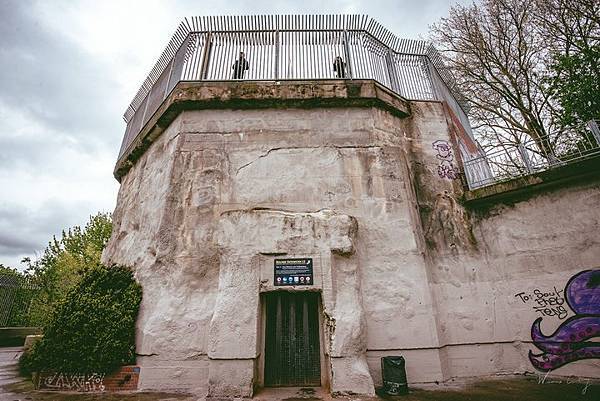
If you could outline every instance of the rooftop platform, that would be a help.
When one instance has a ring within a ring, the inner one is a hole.
[[[295,107],[290,96],[296,86],[304,88],[319,98],[319,92],[328,89],[314,89],[317,84],[327,88],[332,80],[348,82],[335,84],[347,95],[356,87],[364,87],[366,81],[375,81],[380,94],[385,93],[407,100],[444,101],[470,136],[471,130],[466,114],[467,103],[456,89],[454,82],[441,57],[432,45],[425,41],[400,39],[376,21],[364,15],[258,15],[229,17],[193,17],[182,22],[154,67],[143,83],[124,115],[127,126],[114,174],[117,178],[122,174],[124,166],[158,120],[157,113],[173,106],[175,90],[179,96],[195,96],[190,88],[201,87],[193,83],[204,82],[203,88],[222,88],[224,80],[232,83],[227,90],[239,96],[248,88],[247,81],[252,82],[253,92],[258,88],[286,88],[292,92],[273,91],[274,96],[284,96],[286,107]],[[221,107],[232,102],[222,103],[223,97],[217,94],[210,107]],[[244,53],[241,70],[233,70],[240,57],[240,52]],[[262,105],[268,104],[264,93],[259,96]],[[207,93],[195,88],[196,93]],[[306,98],[299,103],[307,104]],[[238,97],[237,104],[244,98]],[[179,83],[192,83],[187,86]]]
[[[118,181],[154,141],[182,111],[208,109],[256,109],[267,108],[274,109],[291,108],[358,107],[377,107],[388,111],[392,114],[401,117],[410,116],[410,103],[374,80],[330,80],[310,81],[285,81],[275,82],[255,81],[233,82],[229,81],[195,82],[181,82],[176,85],[168,96],[148,120],[141,131],[129,141],[129,145],[124,151],[115,168],[114,174]]]

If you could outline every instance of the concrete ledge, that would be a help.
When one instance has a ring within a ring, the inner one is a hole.
[[[559,186],[562,187],[569,185],[586,184],[596,181],[600,178],[600,154],[586,159],[569,163],[561,167],[557,167],[534,174],[502,182],[474,190],[464,192],[464,198],[466,205],[474,207],[483,206],[489,206],[498,203],[511,203],[525,200],[532,197],[540,192],[550,190]]]
[[[37,343],[43,339],[43,335],[41,334],[38,334],[34,335],[27,335],[24,341],[23,348],[23,352],[27,352]]]
[[[32,335],[37,335],[42,334],[41,328],[35,327],[5,327],[0,329],[0,346],[10,346],[23,345],[27,336]]]
[[[114,176],[118,181],[124,176],[146,150],[180,113],[186,110],[211,109],[266,109],[353,107],[377,107],[400,117],[410,116],[410,103],[373,80],[324,80],[322,81],[244,81],[239,82],[223,81],[207,81],[179,82],[170,94],[126,148],[115,165]]]
[[[138,362],[143,361],[140,365],[141,370],[140,377],[139,390],[146,391],[186,391],[201,395],[206,394],[208,388],[209,362],[207,359],[197,360],[183,360],[161,361],[152,360],[153,357],[138,357]]]

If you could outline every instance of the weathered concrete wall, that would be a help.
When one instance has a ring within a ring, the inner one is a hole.
[[[245,263],[262,254],[315,254],[327,261],[329,281],[322,295],[325,312],[336,321],[331,347],[326,349],[334,373],[331,390],[372,394],[373,386],[365,360],[367,348],[438,347],[433,309],[424,261],[414,235],[418,216],[408,177],[404,144],[407,140],[398,118],[376,108],[358,108],[266,110],[215,110],[187,111],[181,114],[124,177],[115,218],[115,234],[105,253],[105,260],[135,266],[136,275],[145,289],[138,334],[142,388],[171,388],[179,386],[201,386],[221,394],[242,395],[251,393],[252,378],[241,388],[233,371],[247,378],[257,361],[258,270],[244,270]],[[357,232],[348,244],[328,245],[324,238],[334,238],[335,227],[318,237],[310,230],[287,238],[284,229],[257,230],[271,225],[272,217],[261,209],[289,213],[292,219],[326,210],[355,221]],[[229,236],[218,237],[217,230],[233,211],[247,215],[250,222],[237,224]],[[436,352],[421,359],[427,359],[435,381],[442,377],[439,359]],[[247,273],[243,290],[230,281],[230,270]],[[231,331],[231,323],[241,321],[247,323]],[[243,300],[243,312],[230,299]],[[303,239],[313,245],[299,247]],[[227,384],[224,377],[230,377],[235,382]],[[265,240],[273,243],[260,247]]]
[[[444,346],[440,355],[444,365],[444,378],[550,370],[551,374],[600,377],[600,351],[597,347],[574,355],[543,353],[533,342],[531,331],[536,318],[541,318],[541,332],[548,336],[559,330],[577,335],[576,343],[581,342],[581,330],[572,329],[569,322],[578,320],[577,305],[571,305],[564,291],[570,278],[585,270],[594,269],[595,283],[590,279],[590,288],[578,294],[590,306],[586,312],[600,316],[600,288],[597,281],[600,275],[600,240],[598,236],[600,216],[600,183],[597,176],[586,183],[564,184],[561,189],[542,190],[524,197],[522,192],[515,200],[505,197],[498,201],[490,200],[485,204],[462,206],[460,201],[463,195],[461,185],[443,165],[449,160],[456,160],[440,142],[441,137],[421,129],[418,122],[413,127],[414,143],[424,147],[414,147],[411,169],[421,212],[430,282],[436,305],[440,343]],[[582,328],[597,337],[600,332],[600,319],[595,318]],[[539,345],[564,340],[537,338]],[[578,362],[559,366],[570,359]],[[436,113],[429,109],[426,114],[431,116]],[[543,367],[546,360],[554,361]]]
[[[452,254],[447,248],[433,258],[433,287],[439,299],[443,300],[439,308],[439,318],[444,344],[477,344],[478,352],[473,354],[466,346],[450,346],[445,349],[449,363],[448,376],[456,376],[533,371],[534,367],[528,357],[529,351],[539,355],[543,352],[532,345],[531,329],[535,320],[541,317],[541,331],[548,336],[576,313],[568,305],[564,290],[570,278],[584,270],[600,268],[600,241],[598,237],[600,185],[594,184],[545,193],[513,205],[500,205],[484,212],[474,211],[466,221],[472,224],[472,231],[478,250],[469,254],[461,247]],[[562,375],[579,375],[596,377],[600,375],[600,359],[589,359],[554,369],[551,373]],[[600,326],[597,321],[587,328],[600,332]],[[600,296],[595,296],[596,314],[600,305]]]
[[[137,341],[138,363],[143,367],[140,379],[140,388],[157,388],[170,389],[187,388],[201,392],[206,385],[208,360],[206,352],[207,333],[212,313],[218,282],[218,256],[215,249],[202,234],[200,225],[191,230],[182,224],[192,211],[176,183],[181,177],[179,142],[181,119],[178,119],[164,132],[122,182],[114,215],[114,227],[113,236],[104,254],[105,260],[135,267],[135,276],[143,287],[144,294],[138,322]],[[202,213],[202,209],[195,207],[191,219],[185,223],[192,226]]]
[[[526,355],[531,348],[530,328],[538,313],[516,293],[562,289],[569,277],[581,270],[600,265],[600,253],[597,241],[599,187],[594,185],[545,194],[520,203],[483,210],[470,210],[461,205],[462,187],[458,179],[458,165],[442,103],[413,102],[407,119],[379,106],[320,108],[183,110],[124,174],[115,215],[113,236],[104,254],[104,262],[131,265],[144,289],[138,332],[138,363],[142,368],[139,387],[149,389],[187,389],[216,396],[248,396],[260,382],[260,292],[272,291],[272,255],[311,256],[317,261],[313,290],[321,293],[325,323],[326,384],[335,392],[373,393],[373,383],[380,383],[379,356],[401,354],[406,356],[409,382],[435,382],[453,377],[534,370]],[[590,359],[559,368],[567,373],[590,375],[598,360]],[[542,333],[550,334],[559,321],[554,317],[543,317]]]

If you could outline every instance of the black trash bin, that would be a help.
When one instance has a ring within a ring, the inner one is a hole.
[[[401,356],[387,356],[381,358],[381,367],[383,382],[383,387],[376,391],[379,396],[392,396],[408,394],[408,389],[405,366],[405,359]]]

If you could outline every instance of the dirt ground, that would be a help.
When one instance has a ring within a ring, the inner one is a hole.
[[[578,378],[563,378],[539,375],[510,378],[501,378],[465,383],[440,386],[424,389],[411,389],[408,395],[388,398],[393,401],[568,401],[583,400],[596,401],[600,400],[600,383]],[[94,400],[109,401],[127,400],[132,401],[149,401],[202,400],[204,398],[187,394],[150,393],[144,392],[110,394],[106,393],[96,394],[43,392],[35,391],[30,381],[18,376],[17,361],[21,348],[0,348],[0,401],[90,401]],[[264,389],[255,396],[255,401],[332,401],[331,397],[319,389]],[[382,401],[379,397],[339,396],[332,400],[339,401]]]

